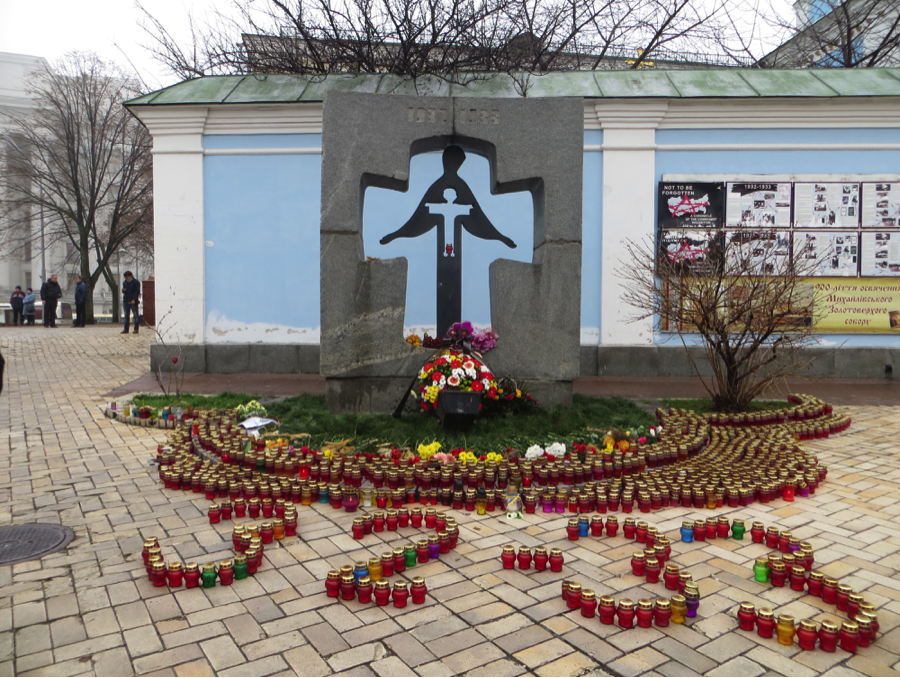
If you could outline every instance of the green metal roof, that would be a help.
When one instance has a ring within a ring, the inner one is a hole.
[[[860,69],[775,70],[755,69],[659,70],[557,72],[548,74],[516,77],[505,74],[487,75],[466,85],[451,84],[436,78],[422,78],[416,81],[406,80],[394,75],[336,75],[322,76],[274,75],[212,76],[186,81],[126,102],[127,106],[234,103],[266,103],[322,100],[325,92],[333,90],[446,97],[483,97],[516,98],[521,96],[523,84],[527,87],[527,97],[644,98],[686,98],[900,96],[900,68]]]

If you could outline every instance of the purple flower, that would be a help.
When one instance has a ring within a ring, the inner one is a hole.
[[[455,343],[460,343],[468,339],[473,335],[474,329],[470,322],[466,321],[467,322],[456,323],[451,327],[446,336],[451,339]]]

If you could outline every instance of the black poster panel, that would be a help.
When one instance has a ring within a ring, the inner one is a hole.
[[[700,228],[711,229],[721,229],[724,223],[724,183],[720,182],[709,183],[705,182],[678,183],[660,182],[658,198],[658,220],[660,229]]]

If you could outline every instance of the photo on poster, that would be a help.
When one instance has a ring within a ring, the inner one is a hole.
[[[724,183],[693,182],[689,183],[660,182],[658,196],[658,227],[666,230],[686,228],[720,229],[724,222]]]
[[[867,182],[862,184],[861,217],[861,225],[865,228],[875,228],[882,229],[895,228],[900,220],[900,182]]]
[[[729,270],[740,270],[749,275],[789,275],[791,265],[791,232],[785,231],[751,229],[739,231],[725,231],[725,252]]]
[[[776,183],[757,183],[733,182],[726,185],[726,226],[741,228],[791,228],[792,184],[788,182]]]
[[[860,183],[834,183],[812,182],[812,183],[794,183],[793,203],[795,228],[855,228],[859,226],[860,198]]]
[[[795,256],[810,263],[818,262],[817,266],[807,274],[815,276],[836,276],[856,277],[859,269],[859,253],[858,232],[811,231],[795,231],[793,238]]]
[[[715,272],[722,260],[724,234],[720,231],[693,229],[660,229],[658,237],[658,254],[661,265],[675,265],[682,275],[705,275]]]
[[[892,232],[864,231],[861,235],[860,255],[862,276],[877,276],[900,277],[900,232],[896,231]]]

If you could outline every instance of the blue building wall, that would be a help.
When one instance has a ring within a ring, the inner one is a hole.
[[[209,155],[204,158],[204,196],[207,341],[245,342],[258,340],[262,333],[271,338],[275,326],[288,327],[276,340],[317,344],[319,321],[319,239],[321,154],[297,154],[275,155]],[[405,223],[428,187],[442,172],[440,153],[416,155],[411,159],[409,188],[405,193],[370,187],[364,195],[363,231],[366,256],[382,258],[406,257],[408,264],[408,278],[406,327],[418,331],[435,325],[435,235],[430,233],[415,239],[398,239],[384,246],[378,240]],[[489,161],[471,153],[459,172],[494,225],[517,244],[516,250],[494,241],[481,241],[464,232],[463,316],[480,326],[490,325],[488,266],[498,257],[530,263],[533,253],[533,201],[529,192],[491,195]],[[596,343],[599,337],[600,233],[602,178],[602,153],[585,153],[582,321],[585,339]],[[203,148],[218,150],[320,148],[320,134],[262,134],[258,135],[205,135]],[[588,131],[584,142],[595,145],[602,142],[601,131]]]

